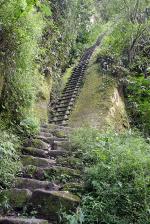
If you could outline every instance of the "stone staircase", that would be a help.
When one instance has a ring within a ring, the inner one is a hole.
[[[71,129],[67,127],[65,127],[54,125],[43,125],[39,134],[36,138],[31,138],[27,139],[23,146],[22,151],[22,159],[23,169],[15,180],[13,185],[11,189],[1,191],[0,196],[2,198],[8,197],[9,201],[9,205],[11,209],[5,214],[4,212],[2,217],[0,217],[0,223],[15,224],[38,224],[59,223],[59,212],[62,208],[67,211],[75,209],[78,205],[80,201],[80,198],[72,193],[72,185],[74,189],[75,183],[79,186],[81,170],[73,168],[71,165],[67,164],[66,165],[62,162],[64,157],[65,161],[69,160],[71,152],[69,148],[69,144],[67,136]],[[4,216],[7,214],[7,217]],[[25,216],[29,218],[23,217]]]
[[[0,224],[55,224],[59,223],[59,213],[63,208],[63,211],[72,211],[76,209],[80,202],[80,198],[76,194],[77,190],[82,190],[83,186],[82,177],[82,172],[83,168],[81,164],[74,162],[78,159],[70,148],[68,134],[73,130],[66,125],[78,95],[81,87],[82,87],[85,73],[90,58],[95,49],[100,43],[101,38],[99,38],[95,45],[88,49],[82,57],[78,65],[74,70],[59,100],[54,106],[52,115],[49,122],[52,124],[42,125],[39,134],[35,138],[29,137],[24,143],[22,149],[22,154],[21,159],[23,166],[22,170],[16,178],[12,187],[8,190],[4,190],[0,192],[0,198],[3,203],[8,204],[4,199],[8,198],[9,209],[1,211]]]
[[[71,113],[75,104],[77,98],[79,94],[80,90],[84,83],[85,72],[89,63],[89,61],[96,47],[100,44],[101,36],[94,45],[88,49],[86,51],[82,57],[79,63],[74,69],[71,76],[68,81],[61,95],[61,96],[56,103],[55,102],[51,111],[52,112],[50,117],[49,120],[50,123],[62,125],[66,125],[69,119],[69,116]]]

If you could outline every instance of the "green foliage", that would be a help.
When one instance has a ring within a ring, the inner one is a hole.
[[[84,217],[81,223],[91,224],[97,223],[126,224],[131,223],[148,224],[150,220],[149,219],[150,203],[149,178],[150,156],[149,158],[150,146],[142,137],[137,134],[130,133],[122,134],[118,134],[110,132],[106,133],[101,133],[97,130],[85,129],[79,129],[71,137],[74,147],[80,151],[80,158],[84,160],[86,165],[85,180],[85,191],[82,199],[81,208],[82,214]],[[72,222],[72,216],[66,217],[70,220],[66,223],[77,223],[77,221]]]
[[[142,130],[145,134],[149,135],[149,99],[148,101],[149,91],[148,89],[149,85],[149,80],[146,76],[146,70],[149,66],[150,56],[149,58],[150,44],[149,40],[150,18],[149,14],[147,11],[149,7],[149,1],[135,1],[131,0],[127,1],[119,0],[113,0],[111,1],[103,0],[100,8],[101,14],[104,20],[112,20],[111,26],[105,37],[103,41],[100,59],[105,60],[109,55],[113,62],[108,65],[107,72],[115,75],[123,86],[127,87],[127,106],[129,109],[129,114],[131,115],[131,119],[132,123]]]
[[[27,118],[21,121],[20,124],[19,129],[20,127],[20,132],[23,132],[24,135],[28,135],[28,136],[37,134],[39,131],[39,122],[36,118],[32,117],[28,117],[30,118]]]
[[[33,105],[36,98],[40,78],[39,77],[38,68],[34,60],[38,58],[39,50],[38,43],[42,35],[44,24],[42,14],[37,12],[34,6],[34,2],[20,1],[13,1],[9,0],[4,3],[0,9],[1,20],[3,32],[7,34],[3,40],[3,44],[6,50],[3,59],[3,65],[4,83],[1,99],[1,111],[3,115],[7,121],[12,123],[12,119],[18,126],[25,117],[30,116]],[[8,52],[12,52],[11,54]]]
[[[19,139],[14,135],[8,132],[1,130],[0,135],[0,188],[7,187],[12,183],[12,181],[16,174],[20,170],[21,164],[19,161],[19,157],[18,148],[20,144],[19,143]]]
[[[128,106],[131,116],[134,120],[134,124],[139,128],[145,133],[149,135],[150,133],[150,118],[149,120],[150,114],[150,104],[149,100],[150,96],[150,79],[145,79],[143,75],[137,77],[135,76],[129,78],[129,83],[127,89],[127,94]]]

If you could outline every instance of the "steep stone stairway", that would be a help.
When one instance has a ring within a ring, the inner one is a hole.
[[[79,183],[81,170],[74,168],[67,162],[71,154],[69,149],[68,134],[71,130],[69,127],[65,127],[54,125],[43,125],[38,136],[35,138],[31,138],[27,139],[22,148],[22,157],[23,169],[15,180],[11,189],[1,191],[0,195],[1,201],[7,197],[8,199],[9,210],[3,212],[3,217],[0,217],[0,224],[38,224],[59,223],[58,219],[59,217],[59,212],[63,207],[63,210],[73,210],[80,203],[80,198],[72,193],[75,183]]]
[[[81,88],[83,84],[85,73],[85,71],[88,65],[90,59],[95,49],[100,43],[101,36],[94,45],[88,49],[86,51],[82,57],[79,63],[74,69],[70,78],[69,79],[67,84],[62,93],[60,98],[58,99],[57,103],[55,103],[52,109],[52,111],[49,122],[54,124],[65,125],[66,125],[68,120],[69,120],[69,116],[72,110],[76,100],[79,94]]]
[[[26,140],[23,145],[21,158],[23,166],[22,170],[15,179],[14,183],[10,190],[2,190],[0,193],[0,197],[3,202],[0,208],[0,214],[2,215],[0,218],[0,224],[55,224],[59,223],[59,213],[61,210],[66,211],[74,210],[80,202],[80,198],[76,194],[77,189],[81,190],[83,185],[82,180],[82,166],[74,161],[78,159],[70,148],[68,134],[73,130],[66,126],[69,116],[74,105],[80,89],[83,83],[84,75],[91,56],[96,47],[100,42],[99,38],[95,45],[90,48],[86,51],[77,67],[74,70],[60,98],[53,108],[53,115],[50,120],[50,124],[42,125],[39,133],[35,138],[31,137]]]

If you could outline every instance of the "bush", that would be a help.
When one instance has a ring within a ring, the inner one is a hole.
[[[29,135],[27,136],[31,135],[34,135],[38,133],[39,129],[39,121],[35,118],[30,117],[28,118],[27,118],[21,121],[20,125],[19,128],[20,126],[20,131],[23,132],[24,135]]]
[[[149,100],[150,94],[150,79],[145,79],[143,75],[137,77],[135,76],[130,76],[129,79],[129,84],[127,88],[127,99],[128,103],[127,105],[133,121],[135,126],[136,125],[139,128],[146,134],[150,135],[150,118],[149,120],[150,114],[150,104]]]
[[[147,224],[149,223],[150,205],[150,180],[149,176],[150,162],[150,146],[142,137],[137,134],[128,133],[124,134],[118,134],[109,132],[104,134],[92,129],[82,129],[75,132],[72,136],[73,146],[82,151],[82,158],[88,164],[88,168],[86,168],[85,177],[85,183],[86,185],[84,194],[82,198],[81,210],[85,220],[81,223],[92,224],[98,223],[115,224],[127,224],[132,223]],[[87,158],[90,158],[89,162],[87,162]],[[80,156],[81,158],[81,151]]]
[[[16,173],[20,171],[21,164],[19,160],[19,153],[18,149],[20,144],[19,141],[18,137],[12,134],[7,131],[1,130],[0,133],[0,186],[1,190],[3,188],[9,187],[13,180],[16,174]]]

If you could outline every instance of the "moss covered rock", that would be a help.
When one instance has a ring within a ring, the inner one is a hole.
[[[80,199],[79,197],[67,192],[55,191],[35,190],[37,191],[34,191],[31,199],[32,209],[34,209],[38,211],[39,215],[43,216],[47,218],[52,218],[52,216],[57,217],[58,217],[58,214],[61,208],[65,209],[67,211],[74,210],[79,203],[80,203]]]
[[[49,144],[45,142],[40,139],[30,139],[26,140],[26,142],[24,144],[25,147],[32,147],[40,149],[48,149],[49,148]]]
[[[13,188],[15,189],[5,190],[0,193],[1,204],[5,199],[6,198],[7,198],[10,206],[13,208],[23,208],[30,199],[32,194],[32,192],[30,190],[26,189],[19,189]]]
[[[48,159],[35,157],[31,156],[22,156],[22,160],[21,158],[22,163],[24,166],[31,165],[41,167],[45,167],[50,166],[55,164],[57,162],[54,160]]]

